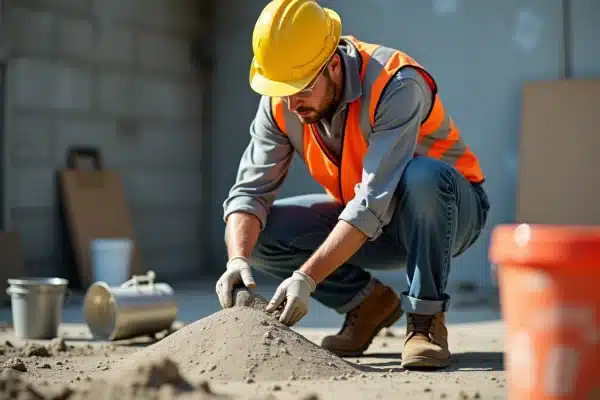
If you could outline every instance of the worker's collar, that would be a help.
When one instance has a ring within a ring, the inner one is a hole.
[[[355,47],[348,42],[342,39],[338,47],[338,53],[340,56],[342,63],[344,78],[344,87],[340,105],[345,105],[359,98],[362,94],[362,85],[360,77],[361,59]]]

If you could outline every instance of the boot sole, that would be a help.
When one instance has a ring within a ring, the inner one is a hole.
[[[357,349],[348,350],[344,349],[325,349],[341,357],[357,357],[362,355],[371,344],[374,339],[377,335],[383,328],[387,328],[393,325],[403,316],[404,312],[400,304],[399,304],[397,308],[381,323],[377,326],[373,333],[368,340],[364,345]]]
[[[402,359],[401,367],[406,369],[417,368],[444,368],[450,365],[450,358],[445,360],[441,360],[424,357],[412,357],[408,359]]]

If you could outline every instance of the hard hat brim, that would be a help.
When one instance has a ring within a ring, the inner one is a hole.
[[[286,82],[271,80],[260,74],[254,66],[254,59],[250,69],[250,86],[257,93],[265,96],[276,97],[290,96],[295,94],[306,88],[315,77],[321,69],[320,68],[313,74],[299,80]],[[337,47],[337,43],[341,36],[341,18],[335,11],[325,8],[324,10],[327,12],[333,25],[333,34],[336,40],[336,44],[331,50],[326,59],[327,61],[333,55]]]

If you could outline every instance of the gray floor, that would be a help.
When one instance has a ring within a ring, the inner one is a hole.
[[[201,283],[173,284],[176,300],[179,307],[178,319],[186,323],[195,321],[220,310],[220,306],[214,290],[214,281]],[[470,323],[492,321],[502,319],[496,300],[493,295],[476,293],[451,293],[452,303],[447,319],[449,323]],[[340,326],[343,320],[343,316],[311,299],[309,313],[299,323],[296,327],[315,328],[335,328]],[[84,293],[72,293],[63,311],[63,322],[72,323],[85,323],[82,311],[82,302]],[[276,282],[263,276],[255,276],[258,286],[256,291],[267,298],[271,297],[276,288]],[[400,293],[406,286],[405,280],[396,274],[377,273],[377,277]],[[11,324],[12,320],[10,307],[2,307],[0,311],[0,322]],[[404,323],[404,318],[397,324],[401,327]]]

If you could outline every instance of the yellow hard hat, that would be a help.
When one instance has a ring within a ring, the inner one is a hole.
[[[252,42],[254,56],[250,70],[250,87],[259,94],[274,97],[293,95],[308,86],[336,50],[341,34],[341,19],[335,11],[321,7],[315,0],[272,0],[262,11],[254,28]]]

